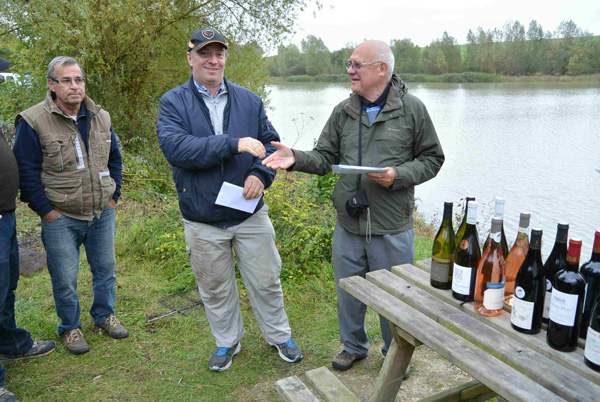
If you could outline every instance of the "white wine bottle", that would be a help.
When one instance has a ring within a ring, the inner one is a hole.
[[[447,200],[444,204],[443,220],[440,227],[434,239],[433,245],[431,266],[430,275],[430,282],[433,287],[443,289],[450,289],[453,272],[454,260],[454,252],[456,248],[454,230],[452,224],[452,217],[453,203]]]

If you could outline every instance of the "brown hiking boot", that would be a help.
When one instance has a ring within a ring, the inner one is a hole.
[[[76,355],[87,353],[90,349],[89,345],[85,340],[82,333],[80,328],[76,328],[76,329],[65,331],[61,336],[63,344],[68,351]]]
[[[122,339],[128,337],[129,333],[127,330],[114,315],[110,315],[106,320],[104,324],[95,324],[96,327],[101,329],[107,333],[111,338],[116,339]]]
[[[332,364],[333,368],[337,369],[342,371],[350,369],[353,365],[355,361],[363,360],[367,356],[357,356],[353,355],[345,350],[343,350],[337,354],[333,360]]]

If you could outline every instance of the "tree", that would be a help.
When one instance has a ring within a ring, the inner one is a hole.
[[[401,40],[392,40],[390,47],[391,48],[395,58],[395,72],[399,74],[406,73],[421,73],[420,63],[421,65],[421,49],[413,44],[413,43],[408,37]]]
[[[465,71],[478,71],[479,67],[480,59],[480,47],[481,47],[478,43],[477,38],[470,28],[466,38],[467,40],[465,62]]]
[[[121,139],[129,140],[154,137],[157,99],[167,90],[187,80],[190,72],[185,59],[186,46],[192,32],[202,26],[211,26],[219,30],[230,40],[232,47],[228,59],[226,75],[234,80],[241,76],[249,88],[262,94],[264,87],[263,75],[258,74],[257,64],[238,57],[238,49],[244,57],[257,53],[256,45],[245,47],[246,37],[270,47],[291,31],[298,10],[310,0],[222,0],[217,2],[190,0],[71,0],[67,2],[59,0],[4,0],[0,5],[0,35],[15,35],[19,41],[20,63],[24,70],[31,70],[39,79],[45,75],[45,69],[50,60],[57,55],[67,55],[75,57],[85,69],[88,77],[86,91],[110,112]]]
[[[355,45],[347,45],[341,49],[331,52],[331,63],[333,72],[338,74],[342,74],[346,72],[345,63],[350,57],[354,50]]]
[[[275,62],[280,76],[301,75],[306,74],[305,63],[304,57],[301,53],[299,49],[294,43],[288,46],[280,45],[278,49],[278,53],[275,58]]]
[[[301,49],[304,56],[306,73],[313,76],[315,75],[331,73],[332,71],[331,57],[328,49],[320,37],[318,38],[312,35],[309,35],[301,41]]]

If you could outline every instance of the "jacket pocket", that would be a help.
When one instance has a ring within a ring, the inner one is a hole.
[[[81,214],[83,209],[82,194],[82,182],[81,178],[62,178],[54,177],[45,179],[45,190],[47,198],[56,209],[61,212],[66,212],[74,214]]]
[[[113,178],[109,175],[103,175],[100,179],[102,200],[101,201],[101,207],[103,208],[107,205],[114,193],[116,188],[116,184]]]
[[[98,167],[103,168],[107,165],[109,157],[111,146],[111,133],[107,132],[92,131],[90,134],[90,142],[92,165]]]
[[[48,172],[62,172],[65,168],[69,158],[68,159],[69,151],[74,157],[73,148],[69,134],[59,133],[48,133],[39,137],[42,150],[42,169]]]

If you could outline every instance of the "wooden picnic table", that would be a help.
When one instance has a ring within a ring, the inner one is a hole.
[[[457,400],[484,400],[494,395],[510,401],[600,401],[600,373],[593,371],[584,364],[582,348],[570,353],[556,351],[547,345],[545,330],[536,335],[523,334],[512,329],[510,323],[510,312],[504,311],[500,317],[484,317],[475,312],[472,302],[465,303],[454,299],[450,290],[442,290],[431,287],[429,281],[430,260],[424,260],[413,265],[407,264],[393,267],[391,272],[383,270],[367,274],[366,279],[357,276],[340,280],[340,287],[389,320],[394,334],[394,340],[382,367],[375,390],[370,401],[394,401],[399,391],[403,373],[409,364],[415,347],[424,344],[470,374],[476,381],[431,397],[426,401]]]

